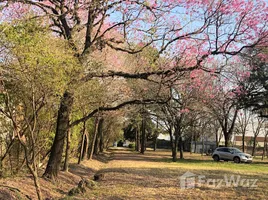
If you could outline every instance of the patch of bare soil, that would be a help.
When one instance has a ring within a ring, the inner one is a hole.
[[[43,172],[40,172],[40,177],[39,179],[44,199],[59,199],[63,198],[68,195],[68,192],[73,188],[77,186],[79,182],[83,178],[92,179],[97,170],[99,170],[103,164],[103,162],[96,160],[86,161],[80,165],[72,163],[69,168],[69,172],[65,172],[61,171],[57,181],[43,179],[41,176]],[[34,185],[33,179],[31,175],[23,175],[25,176],[9,177],[0,179],[0,200],[34,199],[33,200],[37,199],[36,191]],[[91,168],[87,166],[94,166]]]

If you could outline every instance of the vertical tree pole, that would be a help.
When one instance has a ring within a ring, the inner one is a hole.
[[[159,124],[158,119],[158,115],[157,117],[156,124],[157,122],[156,127],[156,128],[154,140],[154,151],[156,151],[157,147],[157,142],[158,132]]]
[[[78,160],[78,164],[80,164],[83,158],[83,153],[85,149],[86,132],[86,122],[84,122],[83,125],[82,132],[81,130],[82,135],[81,146],[80,148],[80,152]]]
[[[65,158],[63,170],[64,171],[68,172],[69,164],[69,160],[70,148],[71,132],[69,127],[66,138],[66,143]]]
[[[135,150],[138,151],[138,131],[136,126],[135,133]]]
[[[93,153],[94,155],[98,155],[100,151],[101,141],[102,134],[102,130],[104,119],[102,118],[100,118],[98,124],[97,133],[95,141],[94,149]]]
[[[97,116],[95,120],[94,133],[92,141],[91,148],[89,156],[89,160],[92,160],[93,156],[94,148],[96,140],[98,129],[99,121],[99,117]]]
[[[99,150],[101,154],[104,150],[104,141],[103,128],[104,118],[101,118],[99,128],[99,139],[100,137],[99,144]]]
[[[138,151],[140,151],[140,145],[141,147],[140,142],[141,142],[140,131],[140,127],[138,123],[137,126],[136,130],[137,136],[137,138],[136,151],[140,152]]]
[[[265,155],[267,146],[267,141],[268,131],[265,135],[264,141],[263,152],[262,156],[262,160],[264,160]]]
[[[144,154],[145,152],[146,138],[146,128],[145,115],[145,111],[143,106],[142,117],[142,131],[141,146],[141,154]]]

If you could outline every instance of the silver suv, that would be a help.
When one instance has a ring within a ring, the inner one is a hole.
[[[214,161],[218,161],[222,160],[227,161],[235,161],[233,162],[238,163],[243,162],[248,163],[252,162],[252,156],[249,154],[244,153],[239,150],[239,149],[231,147],[219,147],[217,148],[216,148],[212,155],[212,159],[213,157]]]

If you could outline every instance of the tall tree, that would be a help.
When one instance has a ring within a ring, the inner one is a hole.
[[[250,72],[250,76],[244,81],[240,82],[240,85],[243,90],[243,95],[240,96],[241,105],[247,108],[251,108],[253,111],[258,112],[261,117],[268,118],[268,101],[267,103],[268,95],[268,72],[267,57],[268,53],[267,52],[267,48],[255,48],[257,49],[252,49],[242,55],[245,61],[245,64],[249,65],[251,68]]]
[[[245,110],[241,110],[238,115],[237,120],[236,127],[236,131],[237,133],[242,135],[242,151],[245,152],[245,139],[247,131],[247,128],[249,124],[250,120],[250,115],[249,111],[244,109]]]

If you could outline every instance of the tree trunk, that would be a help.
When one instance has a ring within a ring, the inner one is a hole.
[[[201,154],[203,157],[204,151],[204,134],[203,132],[202,139],[202,150]]]
[[[253,141],[252,154],[253,157],[255,155],[256,143],[257,136],[254,136]]]
[[[180,155],[180,159],[181,159],[185,158],[183,156],[183,143],[181,135],[179,138],[179,147]]]
[[[57,123],[56,132],[51,151],[48,163],[45,172],[43,176],[44,177],[51,179],[57,178],[60,167],[64,145],[64,141],[66,137],[67,131],[68,133],[69,123],[69,115],[70,115],[73,103],[73,98],[72,94],[67,91],[66,91],[61,101],[60,107],[58,112]]]
[[[171,155],[173,159],[175,152],[175,147],[176,149],[175,144],[175,142],[173,138],[172,129],[171,127],[169,128],[170,142],[172,155]]]
[[[99,151],[98,149],[99,147],[99,137],[98,133],[99,133],[97,130],[97,134],[96,137],[93,151],[93,155],[98,155]]]
[[[225,147],[228,147],[230,144],[230,133],[228,132],[224,132],[225,143]]]
[[[219,134],[217,129],[216,134],[216,147],[219,147],[219,135],[217,134]]]
[[[142,126],[142,131],[141,146],[141,153],[144,154],[145,153],[146,139],[146,131],[145,126],[146,126],[145,122],[145,118],[143,113]]]
[[[245,152],[245,131],[242,135],[242,151]]]
[[[135,132],[135,150],[138,151],[138,147],[137,149],[138,145],[138,131],[136,127]]]
[[[80,151],[78,160],[78,164],[80,164],[83,158],[83,154],[85,147],[86,133],[85,135],[86,131],[86,122],[84,122],[83,125],[82,132],[81,130],[82,136],[82,138],[80,147]]]
[[[20,165],[20,157],[21,147],[20,149],[21,145],[22,144],[18,143],[17,152],[17,161],[16,166],[17,164],[17,169],[16,169],[17,171],[17,173]]]
[[[100,151],[101,142],[102,132],[102,128],[104,119],[102,118],[100,118],[97,131],[97,135],[94,149],[94,155],[98,155]]]
[[[70,135],[70,129],[69,127],[66,139],[66,145],[65,158],[63,170],[67,172],[68,172],[69,162],[70,147],[70,138],[71,140]]]
[[[103,118],[102,120],[100,134],[99,150],[101,153],[104,151],[104,140],[102,126],[103,128]]]
[[[156,151],[157,147],[157,137],[155,137],[154,140],[154,151]]]
[[[194,153],[196,153],[197,149],[197,140],[195,138],[195,144]]]
[[[92,160],[93,156],[93,154],[95,146],[96,139],[98,130],[99,121],[99,117],[98,116],[95,120],[95,124],[94,133],[93,137],[90,151],[89,155],[89,159]]]
[[[264,145],[263,150],[262,159],[263,161],[265,156],[267,145],[267,135],[266,133],[264,140]]]
[[[225,142],[225,147],[228,147],[230,145],[231,139],[231,138],[235,124],[236,119],[237,117],[238,109],[236,108],[234,112],[234,114],[232,118],[231,122],[228,123],[228,116],[229,114],[225,116],[224,124],[222,121],[219,121],[219,122],[221,125],[224,136]]]
[[[191,151],[193,151],[192,147],[193,143],[193,131],[191,134],[190,148],[190,154],[194,153]]]
[[[38,200],[42,200],[41,185],[40,187],[39,181],[37,169],[35,157],[35,151],[34,149],[35,145],[33,141],[33,150],[32,161],[29,160],[28,149],[25,143],[21,140],[20,135],[18,138],[20,143],[22,146],[23,147],[25,156],[26,164],[32,176],[33,176],[34,182],[35,187],[38,198]]]
[[[40,186],[38,177],[37,172],[32,172],[35,186],[38,198],[38,200],[42,200],[43,198],[42,199],[41,187]]]
[[[173,142],[172,157],[172,161],[175,162],[177,161],[177,157],[178,145],[178,139],[179,141],[178,132],[177,134],[175,129],[175,141]]]
[[[85,130],[85,137],[84,146],[82,154],[82,160],[83,160],[87,157],[88,153],[89,139],[88,133],[86,128]]]
[[[137,139],[136,143],[137,141],[136,147],[136,151],[138,151],[139,153],[140,149],[140,139],[141,141],[140,134],[140,128],[138,124],[137,128],[137,132],[136,130],[137,135]]]
[[[156,151],[157,147],[157,139],[159,135],[158,129],[159,127],[158,116],[156,122],[157,122],[156,125],[156,131],[154,133],[154,137],[155,135],[154,140],[154,151]]]

